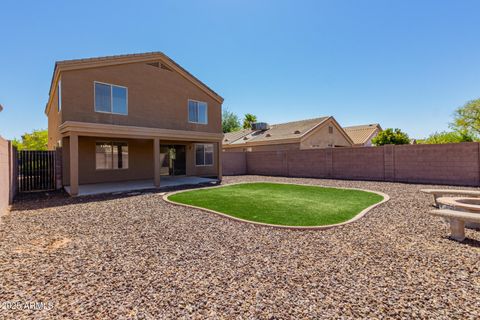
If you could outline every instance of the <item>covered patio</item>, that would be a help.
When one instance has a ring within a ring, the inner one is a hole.
[[[138,180],[134,181],[114,182],[103,183],[89,184],[78,185],[78,192],[77,196],[84,196],[111,193],[120,193],[144,190],[155,189],[156,187],[153,180]],[[216,184],[220,180],[216,179],[190,176],[164,176],[161,180],[159,189],[190,185],[207,184]],[[71,194],[70,186],[64,186],[67,193]]]
[[[83,123],[67,121],[60,126],[60,132],[63,137],[63,163],[63,185],[68,193],[72,196],[77,196],[132,191],[221,181],[222,177],[221,160],[221,141],[223,134],[219,133],[151,128],[90,123]]]

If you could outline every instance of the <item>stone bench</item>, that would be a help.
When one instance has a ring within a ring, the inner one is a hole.
[[[440,217],[448,219],[450,223],[451,234],[451,238],[458,241],[463,241],[465,238],[465,222],[471,222],[480,223],[480,214],[478,213],[467,212],[448,209],[438,209],[440,210],[434,210],[430,211],[431,215]]]
[[[437,200],[438,198],[446,195],[459,196],[461,196],[480,197],[480,191],[470,190],[464,190],[444,189],[422,189],[421,192],[429,194],[432,194],[434,197],[435,207],[439,207]]]

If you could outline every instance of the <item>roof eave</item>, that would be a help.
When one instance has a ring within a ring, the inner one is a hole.
[[[301,142],[300,137],[296,137],[298,138],[280,139],[268,141],[250,141],[242,143],[225,145],[223,146],[227,148],[242,147],[259,146],[263,145],[282,144],[299,143]]]

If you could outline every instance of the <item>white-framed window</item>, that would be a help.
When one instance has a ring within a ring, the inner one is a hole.
[[[125,142],[96,142],[96,169],[99,170],[124,169],[128,169],[129,164],[128,157],[128,144]]]
[[[126,87],[108,84],[94,81],[94,95],[95,111],[97,112],[119,114],[124,115],[128,115],[128,88]]]
[[[188,102],[188,121],[192,123],[207,124],[208,122],[208,106],[206,102],[203,102],[189,99]]]
[[[213,161],[214,149],[213,144],[196,144],[195,147],[195,158],[196,166],[211,166],[213,165]]]
[[[62,101],[61,80],[59,80],[57,88],[58,93],[57,91],[58,100],[57,102],[58,108],[58,112],[60,112],[62,108]]]

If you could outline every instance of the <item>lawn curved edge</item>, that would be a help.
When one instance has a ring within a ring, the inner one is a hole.
[[[187,207],[196,209],[207,212],[213,213],[232,220],[245,223],[261,226],[281,229],[298,230],[324,230],[349,224],[358,220],[365,216],[370,210],[390,200],[390,196],[382,192],[359,188],[339,187],[326,186],[318,185],[281,182],[263,181],[255,181],[253,182],[242,182],[225,184],[202,188],[200,189],[210,189],[242,184],[259,183],[270,183],[294,185],[305,186],[310,186],[327,188],[331,188],[351,190],[356,190],[374,193],[383,197],[383,200],[368,207],[363,210],[352,218],[346,221],[340,223],[320,226],[294,226],[270,224],[243,219],[239,218],[214,210],[196,206],[175,202],[168,199],[169,196],[179,193],[196,190],[200,188],[194,188],[175,191],[166,193],[162,198],[166,202],[174,205]]]

